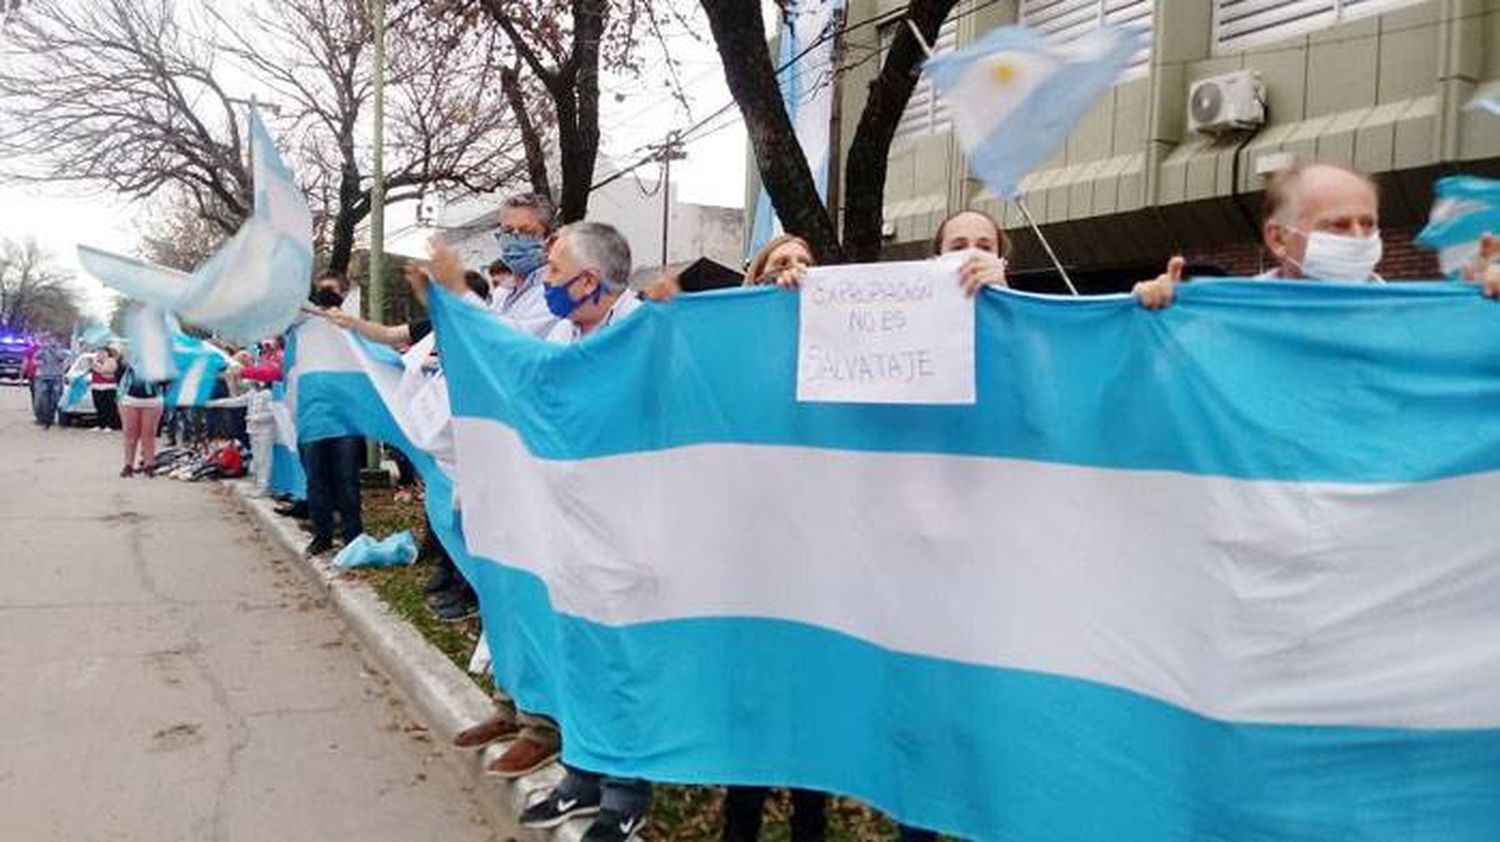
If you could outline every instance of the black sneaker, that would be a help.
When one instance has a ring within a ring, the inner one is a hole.
[[[308,517],[309,512],[305,501],[292,502],[293,503],[276,507],[275,511],[278,515],[297,518],[304,518]]]
[[[440,604],[433,608],[433,616],[441,622],[450,623],[457,623],[477,616],[479,612],[477,602],[470,600],[459,600]]]
[[[431,596],[447,591],[457,584],[453,566],[449,564],[440,564],[434,571],[424,586],[424,593]]]
[[[331,538],[314,537],[304,550],[304,556],[310,558],[328,552],[334,547]]]
[[[613,810],[602,810],[582,838],[582,842],[630,842],[638,838],[639,833],[646,823],[646,816],[642,814],[626,814]]]
[[[587,801],[576,798],[563,798],[555,788],[546,798],[526,808],[519,818],[519,823],[524,827],[541,829],[552,828],[562,824],[571,818],[591,816],[600,814],[599,800]]]

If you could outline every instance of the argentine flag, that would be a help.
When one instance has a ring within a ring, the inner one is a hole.
[[[155,305],[135,305],[127,314],[126,324],[132,364],[141,378],[153,382],[169,382],[164,398],[166,406],[185,407],[203,407],[212,400],[217,380],[229,366],[230,359],[227,353],[211,343],[184,333],[175,316]]]
[[[924,67],[938,95],[947,101],[956,131],[976,174],[999,196],[1012,200],[1019,196],[1022,179],[1056,152],[1096,100],[1115,84],[1145,41],[1143,33],[1130,29],[1101,28],[1064,43],[1054,43],[1022,27],[995,28],[965,49],[929,58]]]
[[[257,113],[251,112],[249,141],[254,151],[254,208],[249,220],[207,261],[191,274],[85,246],[79,246],[80,265],[107,285],[135,300],[174,312],[184,320],[233,341],[248,343],[281,333],[295,318],[304,299],[312,268],[311,217],[306,201]]]
[[[452,402],[464,536],[498,680],[527,708],[560,720],[568,763],[605,773],[673,782],[794,786],[855,795],[907,822],[974,839],[1180,842],[1258,840],[1500,840],[1500,543],[1490,525],[1500,503],[1500,309],[1473,289],[1449,284],[1364,285],[1229,281],[1185,286],[1169,311],[1145,312],[1128,295],[1069,300],[990,290],[976,300],[977,402],[973,407],[796,403],[797,296],[773,289],[730,290],[647,306],[574,346],[544,345],[435,289],[432,306]]]
[[[1488,232],[1500,236],[1500,181],[1472,176],[1449,176],[1438,180],[1435,186],[1436,199],[1427,226],[1417,235],[1416,244],[1437,251],[1441,269],[1447,277],[1459,279],[1464,268],[1478,257],[1481,237]]]

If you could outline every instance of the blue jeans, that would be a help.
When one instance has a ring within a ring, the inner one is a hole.
[[[54,423],[59,401],[62,395],[63,381],[61,377],[37,377],[34,381],[34,402],[33,409],[37,421],[48,428]]]
[[[306,476],[308,514],[314,528],[314,538],[331,540],[333,532],[333,514],[338,512],[343,540],[347,543],[363,532],[361,512],[360,470],[365,456],[364,438],[357,436],[344,436],[299,444],[299,452]]]
[[[610,777],[565,765],[567,775],[557,788],[557,793],[564,798],[575,798],[586,804],[597,799],[602,809],[614,811],[623,815],[643,816],[649,811],[652,797],[652,784],[642,779]]]

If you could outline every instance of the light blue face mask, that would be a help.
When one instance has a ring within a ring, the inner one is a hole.
[[[494,235],[501,251],[501,259],[522,282],[529,277],[545,260],[543,239],[524,234],[502,231],[497,231]]]

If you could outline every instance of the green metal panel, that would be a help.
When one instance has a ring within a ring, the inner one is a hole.
[[[1436,94],[1412,100],[1396,126],[1394,150],[1393,168],[1400,169],[1425,166],[1435,163],[1437,158],[1433,145],[1438,111],[1438,100]]]
[[[1319,116],[1373,106],[1376,100],[1379,37],[1377,31],[1377,19],[1371,18],[1341,29],[1351,30],[1347,35],[1336,40],[1321,40],[1315,35],[1308,51],[1307,70],[1306,113],[1310,116]]]
[[[1431,92],[1438,79],[1439,72],[1437,52],[1438,30],[1436,15],[1437,3],[1426,3],[1400,14],[1406,21],[1398,25],[1393,14],[1382,20],[1379,46],[1377,102],[1385,103],[1417,97]]]

